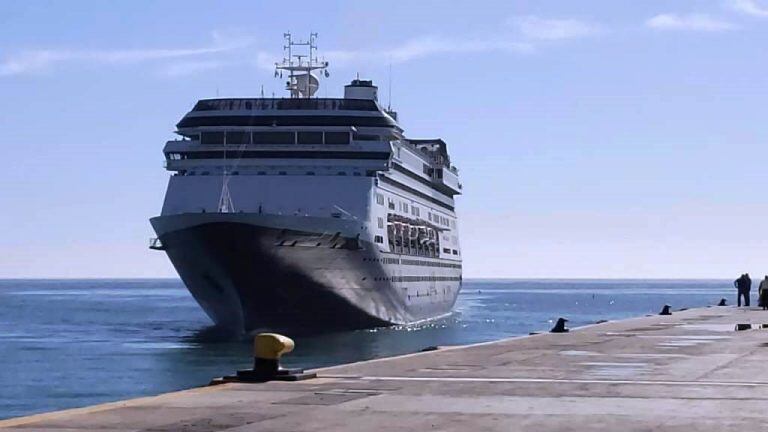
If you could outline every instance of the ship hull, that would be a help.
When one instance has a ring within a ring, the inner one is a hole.
[[[349,220],[271,215],[203,213],[160,216],[151,221],[171,261],[190,292],[210,318],[218,325],[239,331],[251,331],[256,329],[319,331],[366,328],[396,324],[406,324],[447,314],[455,302],[460,286],[460,269],[428,268],[426,273],[449,272],[454,276],[433,277],[431,282],[402,282],[402,269],[391,260],[384,260],[375,245],[360,239],[358,222]]]

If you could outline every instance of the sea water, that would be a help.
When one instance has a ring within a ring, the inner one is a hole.
[[[0,418],[88,405],[204,385],[212,379],[251,366],[251,343],[216,330],[178,279],[158,280],[0,280]],[[296,350],[284,359],[285,366],[312,368],[418,351],[428,346],[469,344],[548,330],[559,316],[568,318],[571,326],[657,313],[666,302],[675,309],[716,304],[721,297],[736,298],[730,281],[718,280],[465,280],[453,314],[446,318],[420,325],[332,333],[320,335],[296,337]]]

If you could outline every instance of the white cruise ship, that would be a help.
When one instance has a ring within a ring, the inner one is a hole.
[[[327,62],[316,59],[315,33],[305,42],[296,42],[286,33],[286,58],[276,65],[275,75],[285,79],[289,98],[223,98],[199,100],[176,126],[177,140],[167,142],[163,151],[170,176],[161,215],[150,219],[158,238],[151,240],[150,248],[164,250],[194,298],[216,324],[241,331],[295,328],[318,331],[414,323],[446,315],[452,310],[462,283],[462,264],[454,197],[462,191],[457,169],[452,165],[443,139],[408,139],[398,123],[396,113],[379,105],[377,89],[371,81],[356,79],[344,88],[344,98],[315,98],[320,76],[328,76]],[[300,48],[309,52],[301,56],[294,53]]]

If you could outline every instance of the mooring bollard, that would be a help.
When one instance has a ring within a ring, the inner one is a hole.
[[[564,318],[560,317],[557,321],[555,325],[550,331],[552,333],[562,333],[569,332],[569,329],[565,327],[565,324],[568,320]]]
[[[293,340],[283,335],[272,333],[262,333],[255,336],[253,349],[254,357],[254,364],[253,369],[242,370],[238,370],[236,376],[232,377],[224,377],[224,381],[257,382],[264,382],[273,380],[290,381],[297,381],[316,377],[316,373],[307,373],[302,369],[285,369],[280,366],[280,358],[285,354],[290,352],[295,348],[295,344]]]
[[[659,313],[658,315],[672,315],[671,311],[670,310],[671,306],[667,304],[665,304],[662,309]]]
[[[725,298],[721,298],[718,304],[716,305],[719,306],[727,306],[726,301],[726,299]]]

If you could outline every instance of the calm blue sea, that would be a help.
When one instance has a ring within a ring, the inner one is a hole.
[[[250,366],[251,342],[232,339],[213,330],[208,319],[178,280],[0,280],[0,418],[87,405],[204,385],[212,378]],[[724,296],[732,303],[735,293],[730,281],[702,280],[647,281],[641,280],[466,280],[453,316],[427,325],[334,333],[320,336],[296,338],[297,350],[284,360],[288,366],[316,367],[417,351],[431,345],[464,344],[492,340],[550,328],[554,319],[560,316],[568,317],[572,326],[657,312],[665,302],[677,308],[711,305]]]

